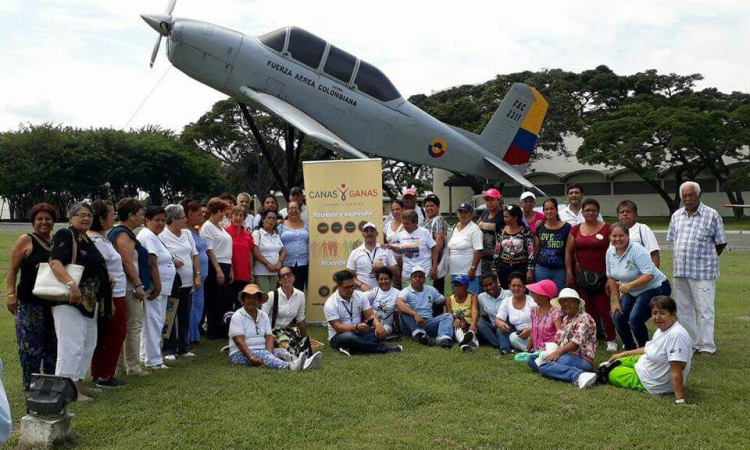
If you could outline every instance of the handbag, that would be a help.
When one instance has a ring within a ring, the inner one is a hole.
[[[606,274],[599,273],[585,269],[579,267],[576,279],[576,285],[580,288],[591,293],[597,293],[602,291],[606,282],[607,278]]]
[[[70,290],[64,283],[60,282],[54,274],[49,263],[39,263],[38,272],[32,293],[37,297],[54,302],[69,302],[70,298]],[[76,285],[80,284],[84,269],[84,267],[76,264],[77,250],[77,245],[74,233],[69,230],[72,236],[72,262],[64,267]]]

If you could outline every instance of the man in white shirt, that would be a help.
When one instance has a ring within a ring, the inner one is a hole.
[[[628,200],[624,200],[617,205],[617,209],[618,221],[626,225],[628,229],[630,241],[642,245],[650,253],[652,261],[658,269],[660,266],[660,247],[652,230],[646,225],[637,222],[638,215],[636,202]]]
[[[582,210],[582,203],[584,199],[584,190],[582,186],[578,184],[569,184],[566,189],[567,205],[560,210],[559,213],[560,220],[568,223],[572,226],[579,225],[585,221]],[[600,213],[597,220],[604,221]]]
[[[293,201],[298,203],[301,207],[301,220],[306,223],[308,222],[308,215],[306,206],[305,202],[306,202],[305,196],[303,190],[299,187],[292,187],[289,192],[289,202]],[[286,220],[288,216],[288,208],[284,208],[279,213],[282,219]]]
[[[333,278],[336,283],[336,290],[326,301],[324,307],[324,313],[328,326],[328,336],[331,346],[347,356],[357,353],[379,353],[402,352],[404,347],[398,346],[386,346],[381,342],[387,336],[385,328],[373,311],[364,293],[355,290],[354,275],[347,270],[342,270],[335,273]]]
[[[377,286],[376,271],[383,267],[388,267],[394,273],[398,273],[398,264],[392,251],[384,246],[379,245],[377,241],[378,231],[376,226],[372,222],[368,222],[363,226],[362,233],[364,243],[352,251],[349,256],[346,267],[351,272],[357,276],[355,283],[358,289],[365,292]]]
[[[418,266],[429,270],[429,275],[426,280],[426,284],[432,286],[432,280],[436,279],[438,259],[438,248],[430,232],[424,228],[418,227],[417,223],[418,217],[414,210],[405,210],[402,214],[402,225],[404,229],[398,234],[399,244],[391,247],[394,252],[399,253],[403,256],[403,274],[411,274],[414,267]],[[410,283],[410,277],[402,277],[402,283],[403,287],[408,287]]]

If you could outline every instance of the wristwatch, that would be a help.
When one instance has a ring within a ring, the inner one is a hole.
[[[70,290],[75,283],[74,281],[70,281],[66,283],[66,287]]]

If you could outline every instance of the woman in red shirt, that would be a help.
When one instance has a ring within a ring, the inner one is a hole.
[[[233,281],[230,287],[230,293],[233,303],[233,310],[239,309],[241,305],[237,297],[246,285],[253,282],[252,270],[253,266],[253,259],[252,252],[254,245],[254,241],[250,230],[245,229],[244,224],[246,217],[245,208],[239,205],[232,208],[230,214],[231,224],[224,229],[232,236],[232,265]]]
[[[568,287],[575,288],[584,300],[587,313],[592,316],[597,326],[603,323],[608,352],[617,352],[617,347],[614,324],[610,312],[610,302],[609,295],[606,289],[606,253],[609,246],[610,225],[598,220],[600,208],[599,202],[594,199],[587,199],[581,204],[585,222],[571,229],[566,246],[566,283]]]

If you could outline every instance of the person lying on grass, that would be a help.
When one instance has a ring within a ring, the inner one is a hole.
[[[270,369],[299,371],[312,369],[318,366],[322,358],[322,352],[317,352],[308,359],[305,352],[293,360],[291,355],[282,348],[274,349],[275,340],[268,315],[257,307],[268,300],[268,295],[260,290],[256,284],[249,284],[237,295],[243,306],[232,315],[229,330],[229,359],[232,364],[247,366],[264,366]]]
[[[542,352],[537,359],[532,358],[528,359],[528,364],[533,371],[541,373],[544,377],[576,384],[581,389],[587,388],[594,384],[597,378],[596,374],[592,373],[596,350],[596,326],[592,317],[583,310],[584,302],[576,290],[569,288],[565,288],[560,291],[559,297],[552,300],[551,304],[561,309],[565,314],[561,329],[557,331],[554,346],[558,347],[553,351]]]
[[[600,365],[599,380],[616,386],[654,394],[675,393],[675,403],[684,403],[684,385],[690,370],[693,351],[692,342],[685,328],[677,321],[675,300],[666,296],[657,296],[650,300],[651,316],[657,329],[652,338],[644,347],[615,354],[607,362]]]
[[[445,304],[447,312],[452,314],[455,339],[459,344],[461,351],[468,352],[479,347],[477,336],[478,331],[477,324],[479,317],[478,301],[476,295],[468,291],[470,282],[468,275],[459,275],[451,275],[451,283],[453,291],[453,295],[446,299]]]

